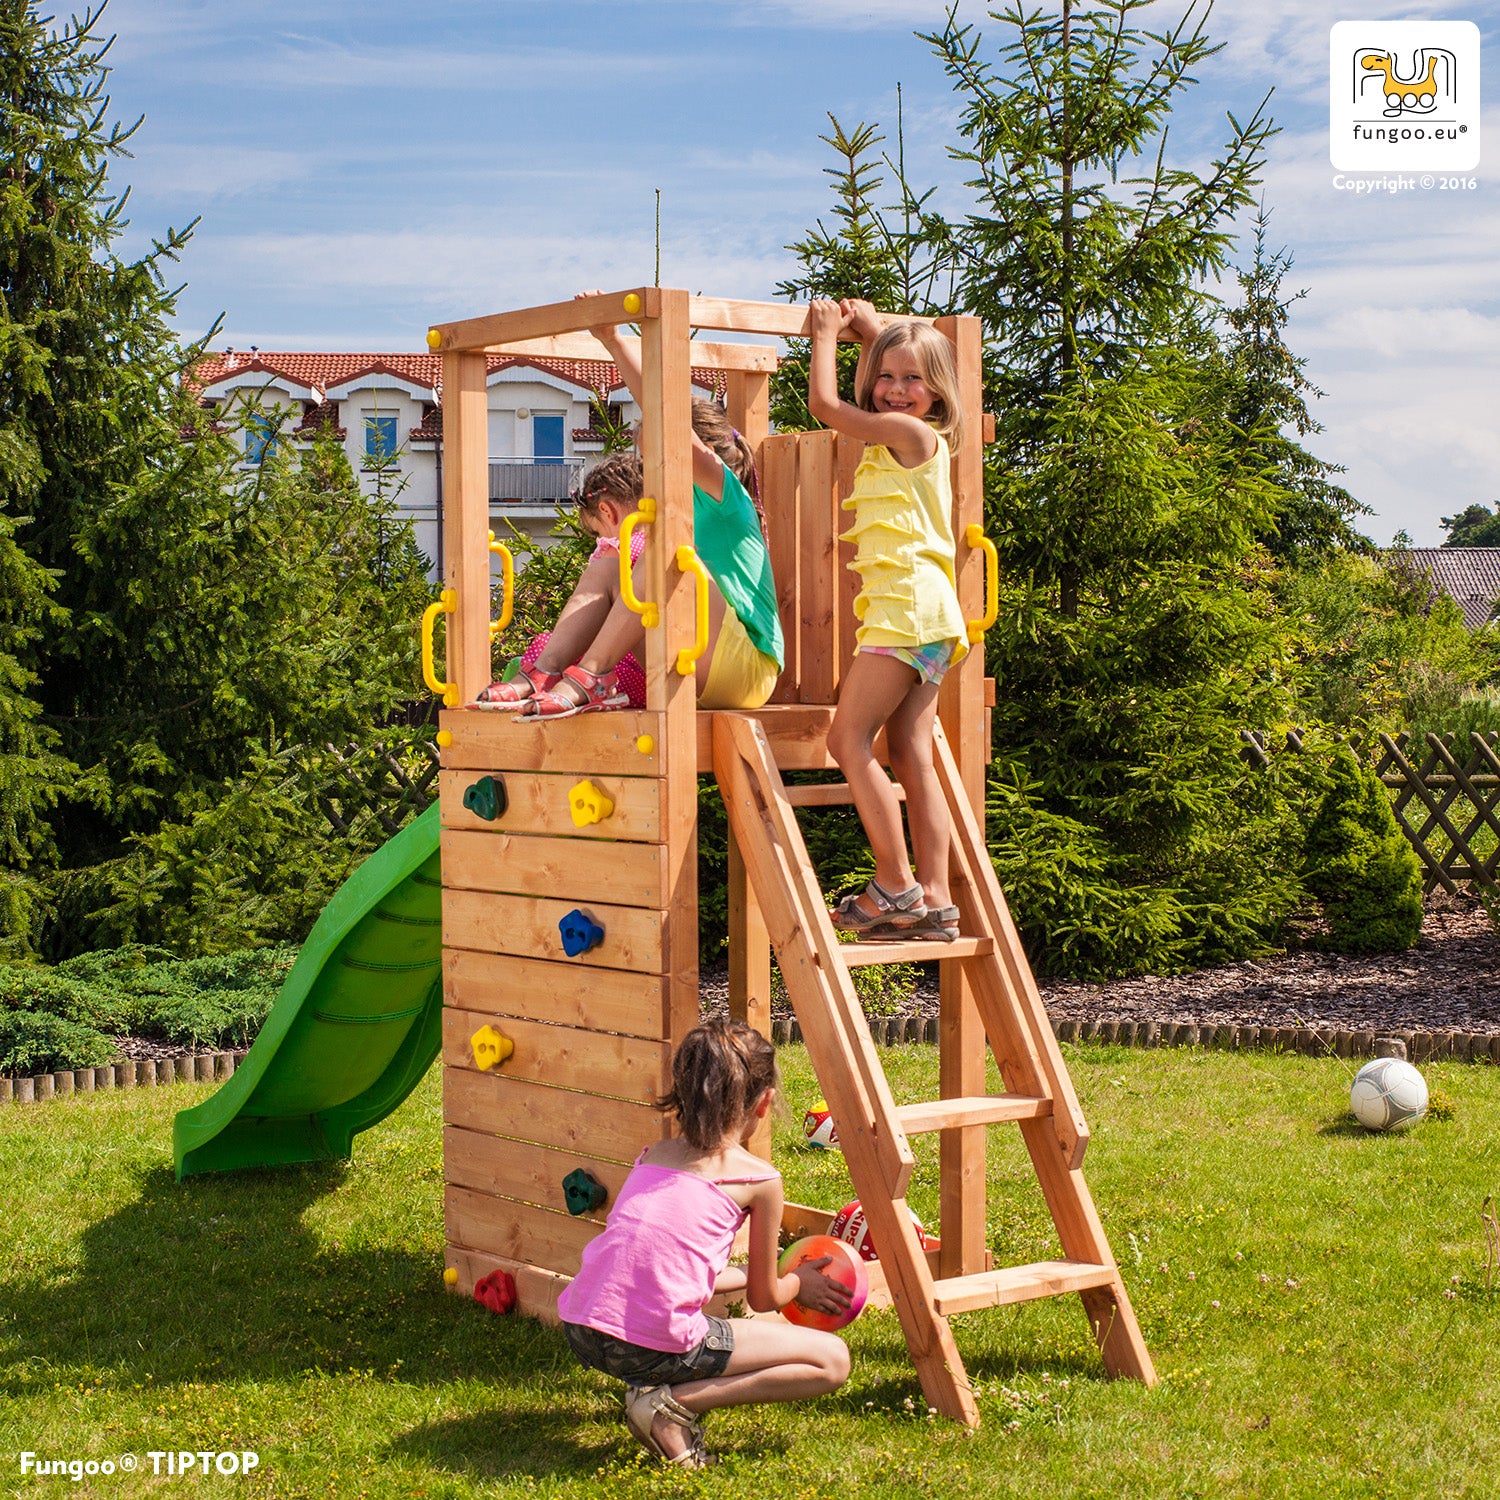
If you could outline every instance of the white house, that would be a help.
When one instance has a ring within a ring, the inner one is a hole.
[[[373,496],[382,490],[412,523],[434,579],[442,575],[442,477],[441,356],[425,352],[396,354],[268,352],[254,349],[209,354],[191,377],[201,399],[242,446],[246,469],[259,463],[268,440],[308,445],[317,431],[330,427],[338,437],[364,489]],[[497,539],[509,538],[508,520],[537,547],[546,547],[560,507],[604,450],[604,434],[593,425],[601,407],[613,422],[634,423],[640,414],[612,362],[493,354],[488,357],[490,506]],[[694,395],[715,396],[722,376],[694,368],[692,376]]]

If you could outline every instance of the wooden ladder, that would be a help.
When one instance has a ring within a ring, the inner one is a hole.
[[[947,741],[938,726],[934,761],[953,823],[953,891],[963,935],[950,944],[921,941],[839,943],[795,817],[796,791],[785,786],[764,728],[752,714],[718,712],[713,717],[713,766],[733,830],[811,1060],[838,1129],[839,1141],[928,1404],[950,1418],[975,1426],[979,1415],[947,1318],[956,1313],[1078,1292],[1108,1371],[1155,1384],[1155,1371],[1080,1167],[1087,1141],[1087,1128]],[[1018,1124],[1066,1258],[936,1279],[904,1200],[915,1163],[908,1137],[918,1132],[955,1130],[1001,1122]],[[962,964],[1006,1093],[897,1105],[892,1095],[850,978],[850,966],[933,960]],[[811,800],[825,803],[830,789],[821,787]]]

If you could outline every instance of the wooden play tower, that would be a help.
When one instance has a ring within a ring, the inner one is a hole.
[[[852,549],[837,540],[859,446],[828,432],[769,434],[767,394],[775,343],[700,341],[696,331],[806,337],[806,307],[710,299],[671,289],[645,288],[440,325],[428,339],[443,355],[448,710],[441,714],[446,1258],[462,1292],[495,1268],[514,1274],[521,1310],[546,1318],[609,1209],[567,1202],[562,1181],[582,1168],[613,1196],[640,1149],[672,1127],[654,1102],[667,1091],[673,1046],[699,1019],[696,853],[697,776],[714,775],[730,812],[730,1010],[769,1036],[772,947],[881,1257],[871,1292],[895,1306],[929,1404],[969,1425],[978,1415],[947,1318],[957,1313],[1077,1292],[1110,1372],[1154,1382],[1152,1364],[1081,1171],[1088,1132],[984,844],[982,808],[988,733],[983,651],[973,650],[943,683],[937,763],[954,822],[953,888],[963,935],[955,942],[838,943],[796,822],[796,807],[849,801],[847,787],[786,787],[782,771],[833,768],[825,738],[854,641]],[[491,572],[488,527],[486,354],[607,358],[586,328],[612,321],[638,324],[645,390],[640,444],[654,516],[647,525],[648,597],[660,619],[646,634],[647,707],[545,722],[468,707],[491,678]],[[754,712],[700,712],[677,655],[695,641],[690,463],[690,368],[723,371],[730,419],[756,450],[788,660],[772,704]],[[940,1099],[896,1104],[849,979],[851,964],[941,961]],[[1057,1229],[1062,1259],[996,1268],[986,1239],[986,1127],[1003,1123],[1019,1128]],[[972,440],[953,460],[959,598],[977,633],[987,598],[980,444]],[[904,1202],[914,1164],[910,1135],[940,1131],[941,1249],[923,1252]],[[981,328],[974,318],[946,317],[935,324],[954,343],[971,433],[979,429]],[[785,1226],[800,1234],[825,1228],[832,1210],[789,1205]],[[503,1062],[471,1040],[486,1026],[515,1045]],[[986,1046],[998,1063],[1006,1092],[986,1093]],[[603,934],[579,952],[578,922]]]

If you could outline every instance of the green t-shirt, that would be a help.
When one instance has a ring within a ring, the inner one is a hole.
[[[752,644],[780,667],[784,665],[784,646],[770,561],[754,504],[738,477],[725,467],[722,499],[717,501],[695,484],[694,489],[694,544],[702,562],[741,621]]]

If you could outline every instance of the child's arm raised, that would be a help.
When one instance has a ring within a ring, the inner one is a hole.
[[[749,1259],[746,1274],[746,1299],[752,1311],[773,1312],[796,1301],[811,1309],[836,1315],[846,1311],[852,1299],[849,1289],[840,1282],[823,1274],[822,1268],[830,1262],[831,1256],[809,1261],[784,1276],[777,1272],[778,1240],[784,1197],[780,1176],[758,1183],[749,1204]]]
[[[644,411],[644,378],[638,350],[621,342],[616,324],[597,325],[590,330],[609,352],[638,407]],[[723,480],[723,465],[721,459],[693,432],[692,437],[693,482],[716,499],[722,498]],[[575,298],[601,295],[595,291],[575,294]]]
[[[916,467],[930,459],[937,450],[936,435],[924,420],[905,412],[867,411],[839,398],[835,352],[839,333],[848,326],[861,338],[862,349],[857,384],[868,358],[868,345],[881,329],[879,314],[866,302],[847,300],[842,304],[819,298],[811,303],[809,321],[812,336],[808,404],[809,412],[825,426],[867,443],[884,445],[904,467]]]

